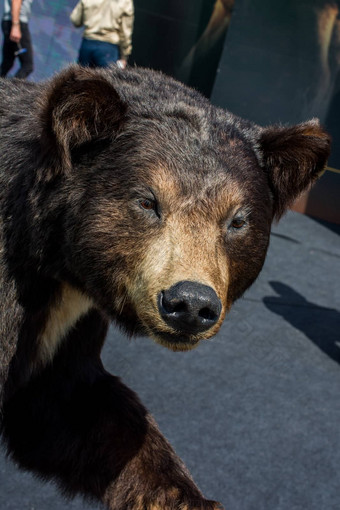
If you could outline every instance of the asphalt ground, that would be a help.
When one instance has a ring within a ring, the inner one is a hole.
[[[207,497],[221,501],[227,510],[340,510],[340,226],[325,223],[290,211],[278,226],[274,226],[267,261],[258,280],[242,299],[236,303],[218,335],[189,353],[173,353],[145,338],[128,341],[117,329],[111,328],[103,354],[106,367],[119,376],[139,394],[144,403],[155,416],[161,428],[191,471],[194,478]],[[52,485],[42,483],[29,474],[21,472],[2,455],[0,459],[0,510],[89,510],[94,508],[77,499],[66,503]]]

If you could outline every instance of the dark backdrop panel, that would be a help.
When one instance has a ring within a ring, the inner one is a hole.
[[[247,117],[262,124],[273,122],[298,122],[312,116],[318,116],[322,122],[326,121],[330,105],[336,91],[336,78],[340,68],[339,27],[338,7],[335,2],[324,0],[296,0],[288,2],[283,0],[237,0],[222,57],[212,96],[214,102],[229,109],[237,114]]]
[[[133,52],[130,60],[141,66],[155,68],[173,76],[182,81],[197,88],[207,95],[210,95],[220,55],[222,50],[221,39],[223,44],[225,31],[218,40],[220,44],[215,44],[209,52],[209,58],[202,62],[198,57],[198,51],[194,51],[194,57],[190,61],[190,65],[183,65],[186,58],[195,48],[197,42],[203,33],[209,21],[215,6],[216,0],[174,0],[170,2],[150,0],[135,0],[136,15],[133,42]],[[199,71],[197,74],[197,65],[199,65]]]
[[[274,0],[237,0],[235,6],[212,95],[212,102],[228,109],[234,113],[263,125],[274,123],[297,123],[313,117],[318,117],[331,134],[333,140],[332,151],[329,163],[329,169],[307,197],[297,206],[299,210],[331,220],[340,222],[339,198],[340,194],[340,19],[340,2],[325,0]]]

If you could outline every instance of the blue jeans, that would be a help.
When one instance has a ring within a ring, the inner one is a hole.
[[[119,59],[120,55],[119,46],[115,44],[110,43],[101,41],[93,40],[83,38],[81,46],[79,52],[78,63],[84,66],[95,67],[108,67],[110,63],[115,62]]]

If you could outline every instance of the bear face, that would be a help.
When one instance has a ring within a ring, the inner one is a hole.
[[[43,127],[41,139],[44,156],[40,179],[49,181],[60,180],[58,206],[63,203],[68,213],[62,240],[64,261],[58,265],[66,269],[59,277],[74,284],[131,334],[146,334],[174,350],[191,349],[202,339],[212,337],[219,329],[231,304],[251,285],[261,270],[269,242],[270,226],[274,216],[279,217],[291,202],[318,174],[325,164],[329,149],[329,139],[315,120],[293,128],[260,128],[213,107],[197,93],[157,73],[142,75],[136,70],[101,72],[81,69],[71,69],[52,82],[40,101],[39,117]]]
[[[217,332],[230,305],[253,281],[262,267],[268,243],[272,213],[270,189],[255,157],[251,158],[240,142],[231,147],[223,160],[217,157],[216,148],[206,146],[206,156],[199,158],[202,148],[195,143],[185,155],[177,155],[165,137],[160,136],[161,127],[143,128],[143,135],[152,140],[155,152],[153,159],[143,154],[143,142],[133,139],[134,147],[133,158],[120,153],[120,144],[126,148],[121,136],[106,152],[101,162],[96,161],[87,171],[88,156],[79,155],[73,170],[75,178],[73,190],[86,189],[86,196],[82,196],[82,217],[85,222],[76,229],[68,229],[72,237],[68,239],[74,259],[72,269],[88,294],[101,304],[108,314],[133,332],[147,334],[174,349],[185,349],[194,346],[200,339],[209,337]],[[235,267],[244,274],[242,282],[232,281]],[[169,298],[169,291],[181,283],[179,294]],[[163,158],[159,155],[162,150],[171,157]],[[167,296],[169,313],[163,305]],[[191,288],[183,282],[191,282],[197,284]],[[88,278],[93,274],[93,279],[88,287]],[[120,169],[118,176],[114,165]],[[164,135],[169,127],[163,127]],[[237,170],[242,162],[242,171]],[[232,157],[236,151],[239,157]],[[102,289],[98,296],[96,289]]]

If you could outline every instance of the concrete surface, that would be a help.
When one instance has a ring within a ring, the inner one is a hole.
[[[158,420],[161,429],[187,464],[197,482],[207,497],[220,500],[228,510],[340,510],[340,226],[320,222],[291,211],[273,231],[268,258],[258,281],[234,307],[217,337],[200,345],[198,349],[189,353],[172,353],[146,339],[127,340],[112,327],[103,355],[107,368],[122,377],[139,395]],[[66,503],[51,485],[42,484],[29,474],[20,472],[2,456],[0,460],[0,510],[93,510],[79,499]]]

